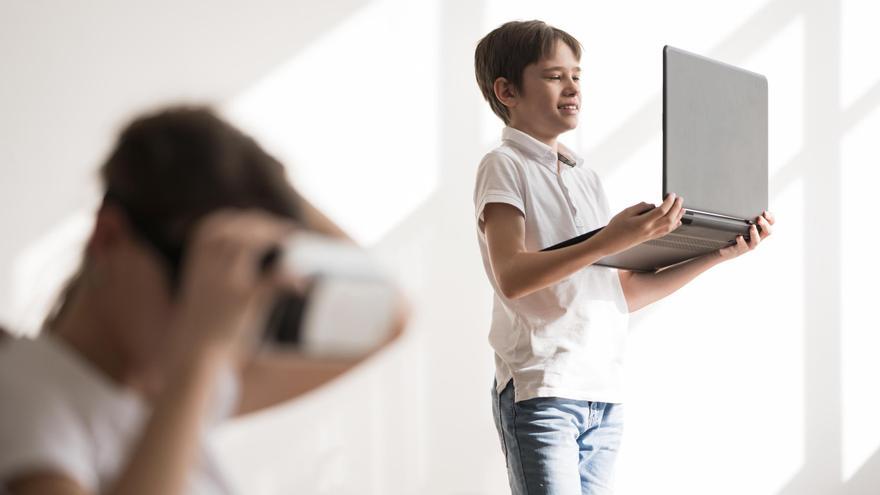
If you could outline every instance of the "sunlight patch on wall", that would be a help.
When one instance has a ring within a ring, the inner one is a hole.
[[[362,244],[374,244],[434,192],[438,179],[438,71],[435,62],[439,48],[437,3],[417,4],[400,0],[377,0],[356,12],[267,76],[226,104],[225,112],[286,164],[292,181],[301,192]]]
[[[876,209],[871,206],[877,195],[877,186],[880,182],[880,150],[875,139],[880,133],[880,108],[876,107],[868,117],[844,136],[841,151],[841,195],[842,199],[841,222],[841,319],[841,376],[843,435],[842,461],[844,482],[853,476],[868,458],[880,449],[880,396],[877,392],[877,378],[880,374],[880,360],[877,356],[880,349],[880,327],[877,323],[877,283],[880,273],[877,267],[876,254],[880,239],[876,225]]]
[[[772,178],[783,167],[788,164],[801,152],[804,145],[804,89],[805,85],[804,58],[804,17],[798,16],[779,31],[759,50],[737,65],[765,75],[768,79],[768,162],[769,173]],[[771,197],[771,210],[773,205]]]
[[[636,150],[627,158],[617,163],[603,174],[601,178],[609,200],[612,214],[642,201],[657,204],[662,201],[662,134],[658,132],[639,144]]]
[[[652,486],[677,486],[677,493],[705,493],[709,486],[713,494],[775,494],[804,464],[804,373],[803,240],[805,224],[801,214],[804,197],[802,180],[797,180],[774,200],[775,212],[784,221],[773,238],[757,251],[713,269],[649,310],[631,329],[628,365],[627,437],[620,464],[620,493],[645,493]],[[684,430],[662,427],[682,423],[685,414],[687,426]],[[655,462],[658,450],[674,462]]]
[[[59,290],[79,266],[86,240],[94,223],[92,209],[86,208],[73,213],[59,222],[40,237],[23,248],[12,262],[11,292],[13,296],[10,312],[14,317],[11,328],[24,335],[33,336],[37,334],[44,319],[54,302]]]
[[[877,50],[880,45],[880,33],[877,28],[877,20],[880,16],[880,3],[861,0],[841,0],[841,48],[840,63],[842,76],[841,81],[841,102],[844,108],[848,107],[871,88],[880,83],[880,65]]]

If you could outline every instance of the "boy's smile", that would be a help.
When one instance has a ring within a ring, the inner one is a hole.
[[[580,107],[580,97],[579,88],[580,72],[579,61],[569,46],[559,40],[553,53],[526,67],[523,73],[522,87],[510,101],[510,126],[518,129],[555,148],[556,140],[559,134],[573,129],[577,126]]]

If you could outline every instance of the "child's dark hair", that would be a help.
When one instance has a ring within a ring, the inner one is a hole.
[[[494,113],[509,125],[510,117],[508,109],[496,97],[494,91],[495,80],[500,77],[507,79],[517,90],[522,90],[522,78],[525,67],[539,61],[542,57],[549,56],[555,48],[557,41],[561,40],[570,48],[579,60],[581,55],[581,45],[574,37],[564,31],[537,20],[530,21],[512,21],[504,24],[487,34],[478,44],[475,51],[475,73],[477,82],[484,97],[489,103]]]
[[[283,165],[266,152],[251,138],[223,120],[208,107],[171,107],[137,118],[124,129],[114,149],[101,170],[105,190],[124,203],[126,207],[162,229],[164,235],[182,243],[195,223],[207,214],[220,208],[259,208],[290,219],[299,217],[297,196],[286,178]]]
[[[136,118],[121,133],[115,146],[100,171],[105,191],[104,202],[111,201],[122,207],[130,221],[165,243],[177,247],[184,245],[198,222],[209,213],[222,208],[257,208],[294,220],[301,219],[300,199],[287,179],[283,165],[259,146],[254,140],[217,116],[210,108],[199,106],[181,106],[162,109]],[[75,275],[69,280],[45,322],[46,329],[54,326],[81,283],[83,272],[82,265]]]

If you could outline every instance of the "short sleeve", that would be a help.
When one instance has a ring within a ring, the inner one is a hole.
[[[474,194],[475,213],[478,224],[482,225],[484,220],[483,213],[485,206],[490,203],[504,203],[514,206],[525,215],[525,200],[524,181],[517,169],[512,159],[499,153],[489,153],[483,159],[478,169]]]
[[[11,377],[0,380],[0,398],[3,404],[0,410],[0,487],[19,476],[40,471],[56,472],[69,477],[88,490],[98,490],[98,476],[94,466],[94,457],[87,431],[68,407],[38,391],[26,389],[27,383],[11,383]],[[17,380],[25,380],[23,376],[17,375]]]

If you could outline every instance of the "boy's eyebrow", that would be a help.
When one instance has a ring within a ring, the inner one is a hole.
[[[553,66],[555,67],[550,67],[542,69],[542,72],[550,71],[554,71],[565,70],[566,68],[567,67],[559,66]],[[578,65],[571,70],[577,72],[581,72],[581,69]]]

